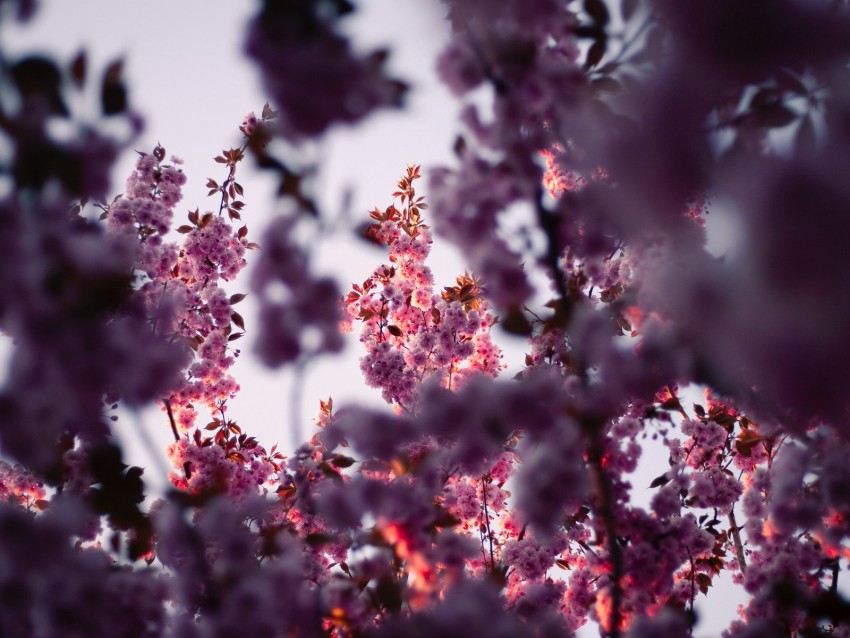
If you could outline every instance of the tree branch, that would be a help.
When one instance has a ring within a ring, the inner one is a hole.
[[[743,545],[741,539],[739,528],[737,524],[733,505],[733,507],[729,514],[730,531],[732,535],[735,552],[739,565],[742,574],[745,574],[747,568]]]

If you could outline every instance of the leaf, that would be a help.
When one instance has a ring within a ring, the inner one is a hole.
[[[741,431],[735,441],[735,446],[738,453],[745,457],[751,457],[754,447],[764,439],[754,431],[749,429],[746,429]]]
[[[679,412],[682,408],[681,404],[676,396],[673,396],[668,398],[660,404],[659,408],[666,410]]]
[[[342,468],[346,468],[351,466],[356,462],[353,458],[343,455],[337,453],[329,462],[336,467]]]
[[[279,112],[271,108],[268,102],[266,102],[263,107],[261,114],[261,118],[264,120],[270,120],[276,118]]]
[[[783,105],[764,110],[757,113],[758,121],[762,126],[769,128],[781,128],[786,126],[798,118],[798,114]]]
[[[523,335],[527,335],[531,333],[531,325],[518,307],[514,306],[508,309],[508,314],[501,322],[502,328],[507,332],[511,334]]]
[[[401,337],[403,334],[401,329],[394,325],[388,325],[387,328],[388,332],[394,336],[399,337]]]
[[[456,517],[446,510],[441,509],[440,513],[431,523],[428,527],[433,529],[438,528],[444,529],[454,527],[460,524],[461,520]]]
[[[182,234],[186,234],[192,231],[194,227],[187,225],[182,225],[176,229],[177,232]]]
[[[458,135],[455,140],[453,147],[453,151],[456,157],[462,159],[466,153],[467,147],[466,141],[463,136]]]
[[[70,76],[75,86],[80,89],[84,87],[87,70],[87,55],[85,51],[80,51],[73,60],[70,67]]]
[[[650,484],[649,487],[651,488],[655,488],[663,486],[670,482],[671,478],[665,473],[655,478]]]
[[[39,56],[30,56],[15,62],[8,72],[14,82],[21,97],[27,100],[37,97],[49,108],[51,114],[67,116],[68,110],[62,98],[61,93],[62,74],[56,64],[50,59]],[[4,61],[4,72],[7,71]]]
[[[697,586],[701,593],[707,595],[708,590],[712,585],[711,577],[707,574],[703,573],[698,573],[695,578]]]
[[[589,70],[598,64],[606,53],[606,41],[603,39],[599,39],[594,42],[589,49],[588,52],[584,67],[585,70]]]
[[[607,24],[610,18],[610,16],[607,8],[602,0],[584,0],[583,6],[585,11],[597,25],[603,26]]]
[[[600,40],[606,37],[604,30],[597,25],[585,24],[581,24],[574,29],[573,32],[578,38]]]
[[[117,60],[109,65],[104,72],[101,85],[101,105],[102,111],[106,116],[119,114],[126,110],[127,104],[127,94],[126,89],[122,80],[123,64],[123,60]]]
[[[244,300],[247,296],[248,295],[242,293],[238,293],[230,296],[229,301],[230,305],[234,305]]]
[[[571,568],[568,562],[562,559],[557,559],[556,558],[555,563],[559,568],[566,570],[570,570]]]
[[[710,420],[714,421],[718,424],[722,426],[727,427],[733,425],[735,420],[735,417],[725,412],[720,412],[710,417]]]
[[[231,316],[231,321],[238,327],[243,330],[245,330],[244,320],[239,313],[234,312]]]

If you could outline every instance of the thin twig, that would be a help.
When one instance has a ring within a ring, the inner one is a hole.
[[[559,216],[547,210],[543,204],[543,188],[539,187],[536,195],[535,208],[537,220],[546,237],[546,251],[542,261],[550,270],[557,292],[566,311],[569,301],[568,287],[559,263],[562,251],[558,235],[558,226],[561,220]]]
[[[742,574],[745,574],[747,568],[744,551],[739,529],[736,520],[733,506],[728,517],[730,525],[730,531],[732,535],[737,560]]]
[[[163,399],[163,400],[169,420],[175,442],[178,442],[180,439],[170,402],[170,399]],[[183,465],[184,472],[187,482],[191,477],[191,471],[189,462],[187,460]]]
[[[165,406],[174,438],[175,442],[178,442],[180,437],[179,436],[170,402],[170,399],[162,399]]]
[[[693,558],[688,550],[688,554],[690,565],[691,570],[690,597],[690,611],[693,615],[694,612],[695,594],[695,580],[696,576],[694,563]]]
[[[604,454],[602,439],[603,434],[601,430],[592,437],[588,450],[589,461],[592,465],[594,476],[596,480],[599,499],[598,510],[605,528],[607,547],[611,563],[611,602],[609,638],[618,638],[620,634],[621,613],[620,609],[623,595],[621,581],[623,574],[623,562],[622,549],[617,541],[616,532],[616,518],[613,501],[613,490],[603,467],[602,461]]]
[[[483,504],[486,527],[489,543],[489,548],[491,567],[491,573],[495,574],[494,544],[492,532],[490,524],[488,505],[487,504],[485,478],[483,474],[481,478]]]

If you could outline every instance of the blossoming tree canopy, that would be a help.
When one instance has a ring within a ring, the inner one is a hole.
[[[363,48],[345,22],[357,7],[347,0],[264,0],[246,30],[245,47],[273,103],[243,119],[240,142],[215,156],[206,202],[180,209],[190,169],[161,145],[138,151],[129,178],[117,196],[107,176],[115,158],[135,146],[141,126],[118,61],[97,74],[85,53],[68,60],[0,52],[0,330],[13,341],[0,399],[0,636],[201,638],[240,635],[350,638],[376,636],[573,636],[587,626],[610,638],[684,637],[707,631],[743,638],[850,636],[850,607],[840,579],[850,560],[847,376],[850,272],[842,254],[849,227],[850,16],[846,2],[613,0],[443,1],[451,33],[435,66],[462,106],[452,166],[406,169],[387,205],[363,214],[349,231],[385,251],[380,264],[349,282],[322,275],[311,250],[331,216],[315,195],[309,145],[385,109],[401,108],[409,86],[391,74],[392,51]],[[232,364],[249,353],[269,368],[302,368],[340,349],[358,326],[363,380],[390,404],[383,410],[322,400],[310,438],[294,450],[278,449],[231,407],[239,388]],[[125,464],[118,415],[152,405],[161,417],[143,425],[167,432],[170,489],[155,496],[146,491],[144,469]],[[248,162],[278,179],[279,214],[262,227],[243,182]],[[426,262],[434,240],[459,245],[470,269],[439,286]],[[719,259],[705,248],[715,213],[738,219],[744,248]],[[738,619],[725,629],[710,626],[717,584],[725,574],[741,587]],[[527,353],[511,379],[497,341],[504,332],[527,338]],[[31,0],[0,0],[0,20],[7,26],[35,14]],[[249,265],[247,290],[233,290],[235,277]],[[247,293],[258,303],[255,317],[242,310]],[[93,98],[100,113],[85,112],[80,95]]]

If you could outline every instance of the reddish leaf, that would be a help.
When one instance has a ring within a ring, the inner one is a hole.
[[[671,478],[672,477],[668,477],[667,472],[655,478],[650,484],[649,487],[651,488],[655,488],[663,486],[670,482]]]
[[[597,39],[591,46],[588,51],[587,57],[584,65],[584,69],[587,70],[591,69],[599,63],[605,54],[606,50],[606,42],[602,39]]]
[[[87,56],[84,50],[76,55],[71,64],[70,71],[71,78],[74,84],[78,88],[82,88],[85,83],[87,68]]]
[[[339,468],[345,468],[349,467],[355,463],[355,460],[352,458],[344,455],[336,454],[330,461],[331,464]]]
[[[109,65],[104,72],[101,85],[101,107],[104,115],[115,115],[121,113],[126,110],[127,104],[127,96],[126,89],[122,81],[123,61],[117,60]]]
[[[597,25],[603,26],[608,23],[610,16],[607,8],[602,0],[584,0],[583,6],[585,11]]]

